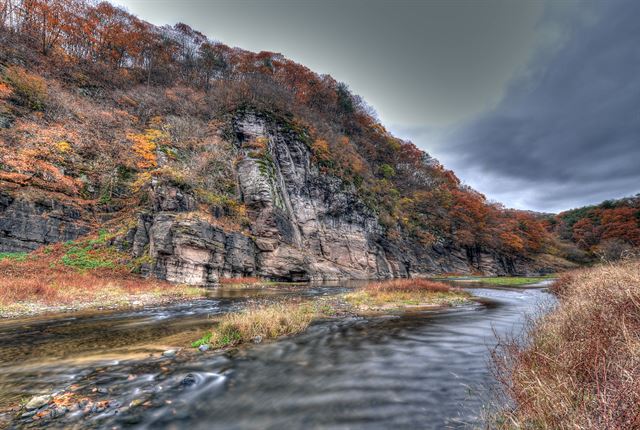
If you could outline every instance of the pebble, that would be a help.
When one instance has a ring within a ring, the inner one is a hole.
[[[50,416],[51,418],[55,418],[60,417],[64,415],[68,412],[68,409],[65,407],[59,407],[51,410]]]
[[[99,402],[95,403],[91,409],[91,412],[94,413],[100,413],[106,410],[108,406],[108,402],[104,401],[103,402]]]
[[[178,351],[171,349],[163,352],[162,355],[166,357],[174,357]]]
[[[39,396],[36,396],[30,399],[28,403],[25,405],[26,409],[30,410],[39,408],[47,404],[51,400],[51,396],[49,395],[43,395]]]
[[[192,374],[189,374],[182,380],[181,385],[186,386],[191,386],[197,383],[197,381],[196,377]]]
[[[143,401],[142,399],[135,399],[131,401],[129,405],[131,407],[135,407],[140,405],[144,402]]]

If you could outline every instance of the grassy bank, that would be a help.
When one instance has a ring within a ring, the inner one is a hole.
[[[492,285],[501,286],[522,286],[534,284],[547,280],[553,279],[556,275],[544,275],[546,276],[530,277],[484,277],[479,279],[480,282],[487,283]]]
[[[102,236],[44,247],[31,253],[0,253],[0,317],[16,317],[43,313],[95,308],[109,308],[148,305],[197,297],[203,294],[202,289],[185,286],[180,286],[157,280],[143,279],[133,273],[134,268],[128,256],[106,245],[106,239]]]
[[[544,275],[546,276],[524,277],[517,276],[515,277],[504,276],[498,277],[483,277],[479,276],[475,277],[468,277],[453,279],[451,280],[458,282],[479,282],[499,286],[524,286],[538,283],[545,280],[554,279],[556,275]]]
[[[425,308],[447,306],[464,303],[470,299],[470,295],[460,290],[441,283],[426,280],[404,279],[372,283],[356,291],[333,298],[326,297],[308,301],[280,303],[251,307],[240,312],[227,314],[221,317],[212,330],[196,341],[192,343],[193,348],[205,345],[215,349],[238,345],[252,341],[271,339],[303,332],[316,319],[373,312],[395,312],[415,308]]]
[[[499,377],[514,405],[513,409],[500,416],[496,426],[508,429],[629,429],[640,428],[640,312],[640,261],[631,261],[570,272],[561,276],[552,287],[560,300],[557,308],[531,325],[525,336],[525,342],[505,342],[494,355]]]
[[[208,345],[215,349],[241,344],[254,340],[272,339],[277,337],[299,333],[305,330],[317,315],[317,311],[311,303],[280,303],[249,308],[243,311],[224,315],[212,331],[207,333],[203,337],[192,344],[193,348],[203,345]]]
[[[397,279],[395,280],[372,283],[361,289],[345,295],[345,300],[360,311],[378,311],[399,310],[414,307],[448,306],[462,303],[468,300],[470,295],[463,291],[452,287],[444,283],[421,279]]]
[[[220,278],[219,283],[224,286],[243,288],[244,287],[256,287],[264,285],[267,283],[265,280],[255,277],[237,277],[233,278]]]

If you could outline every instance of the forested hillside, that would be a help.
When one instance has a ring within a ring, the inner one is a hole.
[[[593,206],[588,206],[570,210],[558,214],[550,223],[550,229],[552,233],[565,240],[571,241],[581,249],[591,254],[604,257],[608,259],[617,259],[623,256],[637,251],[640,246],[640,195],[616,200],[609,200]]]
[[[254,254],[255,263],[228,263],[229,248],[215,276],[256,274],[292,278],[345,276],[406,276],[420,272],[483,271],[499,273],[550,270],[562,263],[553,236],[546,230],[543,218],[527,212],[506,209],[461,183],[455,174],[413,144],[394,137],[380,124],[371,108],[343,84],[271,52],[252,53],[216,42],[184,24],[158,28],[108,3],[79,0],[5,0],[0,3],[1,42],[0,121],[0,186],[4,214],[0,224],[0,251],[27,251],[48,243],[70,240],[105,228],[111,233],[113,246],[132,251],[143,267],[142,271],[169,279],[186,280],[185,271],[216,265],[212,245],[190,242],[190,247],[210,249],[203,262],[186,251],[180,257],[175,233],[164,251],[158,251],[159,221],[173,233],[180,222],[203,223],[244,239],[241,255]],[[313,251],[290,267],[298,248]],[[289,268],[273,271],[265,267],[281,265],[284,257]],[[156,216],[171,213],[171,225]],[[180,261],[158,262],[169,255]],[[289,251],[277,250],[283,242]]]

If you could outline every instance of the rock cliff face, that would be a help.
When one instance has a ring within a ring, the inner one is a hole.
[[[280,280],[320,280],[407,277],[452,272],[462,273],[481,272],[488,274],[527,273],[527,263],[476,249],[459,249],[443,243],[426,248],[408,236],[391,241],[385,237],[375,214],[360,201],[354,189],[337,178],[322,174],[313,161],[309,148],[300,136],[285,125],[255,113],[244,113],[234,117],[232,139],[240,155],[237,167],[239,190],[251,221],[250,234],[226,231],[195,215],[198,200],[188,191],[160,182],[153,184],[147,211],[139,215],[136,225],[114,243],[141,261],[144,274],[179,283],[206,285],[216,283],[220,277],[257,276]],[[0,193],[0,251],[30,251],[43,244],[71,240],[90,232],[93,214],[62,198],[42,197],[19,190]],[[260,142],[261,150],[257,152],[251,142]]]
[[[136,227],[129,232],[127,240],[135,256],[150,255],[150,263],[143,268],[145,272],[170,281],[194,284],[214,284],[219,277],[240,276],[258,276],[282,280],[326,280],[352,278],[385,278],[415,276],[449,272],[502,274],[526,271],[526,266],[503,257],[484,252],[480,249],[466,250],[439,245],[426,248],[415,244],[411,237],[392,242],[385,238],[375,215],[359,200],[354,191],[337,178],[323,175],[314,164],[309,149],[297,134],[274,122],[255,114],[245,114],[236,118],[234,124],[235,142],[243,155],[237,166],[242,199],[249,209],[249,217],[252,221],[251,237],[238,233],[230,233],[203,220],[185,218],[178,213],[190,211],[192,198],[179,191],[165,188],[153,192],[155,212],[142,216]],[[244,149],[246,142],[262,141],[266,148],[260,155]]]
[[[256,275],[256,247],[251,238],[238,233],[229,233],[202,220],[181,220],[178,214],[162,212],[141,216],[136,227],[130,230],[123,245],[131,244],[132,253],[137,257],[150,256],[149,262],[143,266],[143,273],[174,282],[200,285],[215,284],[221,276]]]
[[[89,215],[80,207],[64,200],[64,196],[55,197],[39,195],[37,191],[26,189],[16,191],[0,191],[0,252],[31,251],[45,244],[71,240],[88,233],[91,229],[88,221]]]

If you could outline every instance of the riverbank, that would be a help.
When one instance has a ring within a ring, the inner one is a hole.
[[[555,310],[531,324],[524,336],[524,342],[508,341],[500,346],[494,355],[499,377],[514,408],[499,415],[495,427],[506,429],[534,428],[565,429],[625,429],[640,428],[640,302],[640,260],[610,264],[603,264],[597,267],[569,272],[561,276],[551,288],[560,300]]]
[[[133,259],[109,244],[109,233],[102,233],[76,241],[46,246],[30,253],[0,253],[0,319],[29,317],[43,314],[66,313],[89,310],[121,310],[149,306],[166,305],[204,297],[208,294],[205,288],[174,284],[156,279],[143,278],[138,274],[140,266],[146,262]],[[430,283],[425,280],[397,280],[383,285],[395,285],[394,298],[391,291],[377,290],[379,283],[370,284],[368,288],[348,297],[348,302],[362,311],[385,311],[400,306],[429,307],[447,304],[448,300],[464,300],[463,294],[448,298],[449,292],[424,289],[422,295],[417,291],[401,291],[407,284]],[[294,283],[272,283],[259,278],[243,278],[221,279],[220,284],[226,288],[241,289],[267,288],[276,285],[301,285]]]
[[[549,275],[537,276],[500,276],[496,277],[474,276],[453,276],[435,279],[440,279],[463,283],[479,283],[488,284],[493,286],[516,287],[525,287],[534,285],[546,281],[550,281],[556,278],[557,274],[547,274]]]
[[[148,283],[135,281],[133,285],[120,279],[116,280],[110,279],[108,285],[101,287],[100,292],[88,291],[73,287],[60,292],[70,297],[52,303],[47,300],[41,300],[37,298],[21,300],[17,302],[4,305],[0,305],[0,319],[15,319],[52,314],[75,313],[85,311],[121,311],[152,306],[161,306],[191,301],[205,296],[204,289],[181,285],[172,285],[168,287],[152,282]],[[0,281],[0,289],[4,287]]]
[[[167,282],[151,279],[144,279],[135,273],[134,263],[127,260],[127,256],[104,244],[106,239],[102,236],[81,241],[47,246],[30,253],[0,253],[0,318],[18,318],[43,314],[69,312],[91,309],[124,309],[155,305],[160,305],[195,299],[204,296],[204,289],[183,285],[175,285]]]

